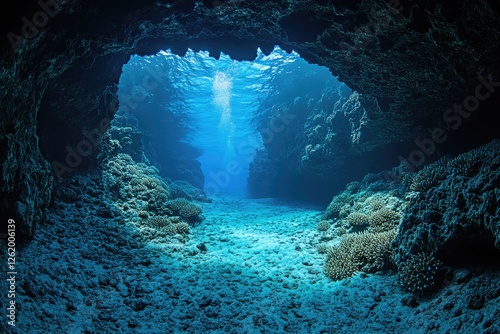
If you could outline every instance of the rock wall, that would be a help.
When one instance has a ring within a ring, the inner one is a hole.
[[[394,242],[394,259],[404,280],[408,283],[409,277],[421,275],[428,270],[429,263],[433,263],[438,270],[442,265],[456,269],[469,267],[498,268],[500,257],[500,193],[498,189],[500,182],[500,142],[496,140],[490,143],[452,158],[443,158],[415,173],[409,173],[405,179],[412,192],[407,193],[408,205],[397,236]],[[426,266],[420,274],[414,270],[408,274],[401,270],[413,265],[417,259]],[[428,286],[415,287],[406,286],[414,290],[425,290],[434,284],[437,277],[437,273],[425,275],[430,279]]]
[[[111,97],[122,65],[132,53],[150,54],[169,47],[177,54],[183,54],[187,48],[208,50],[216,58],[221,51],[238,60],[254,58],[258,46],[267,54],[276,44],[288,51],[295,50],[309,62],[326,66],[352,89],[377,99],[381,111],[370,120],[371,126],[390,141],[416,138],[440,121],[443,111],[475,90],[477,75],[492,75],[493,80],[498,80],[500,45],[497,40],[500,35],[499,5],[493,1],[462,0],[451,4],[447,1],[391,1],[387,3],[371,0],[349,2],[311,1],[165,1],[126,1],[113,5],[98,1],[52,1],[14,4],[4,15],[10,16],[3,25],[0,64],[0,104],[2,108],[0,126],[1,163],[3,167],[1,189],[3,213],[14,216],[24,224],[23,231],[30,236],[50,200],[51,173],[49,165],[43,157],[38,144],[46,135],[42,129],[37,133],[37,115],[43,103],[46,107],[43,118],[57,119],[60,136],[53,136],[48,142],[67,143],[80,138],[84,130],[100,129],[102,120],[111,117],[116,109]]]
[[[391,252],[384,257],[387,267],[382,269],[397,269],[399,282],[402,287],[421,296],[455,282],[462,283],[464,271],[476,275],[498,272],[500,261],[500,193],[498,189],[500,182],[500,140],[495,140],[487,144],[453,157],[446,156],[416,172],[404,163],[390,172],[366,175],[361,182],[357,181],[349,183],[345,190],[334,196],[317,227],[326,233],[322,236],[327,242],[337,236],[350,236],[370,232],[385,232],[393,229]],[[349,258],[343,252],[355,247],[355,240],[351,240],[342,247],[324,244],[323,252],[329,254],[326,265],[331,272],[327,275],[336,280],[348,277],[359,268],[353,267]],[[368,247],[369,241],[381,236],[373,234],[363,243],[363,247]],[[332,264],[328,259],[340,256]]]

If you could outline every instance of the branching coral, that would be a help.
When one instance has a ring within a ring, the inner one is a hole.
[[[203,209],[198,205],[187,200],[183,198],[177,198],[166,202],[166,206],[172,210],[183,218],[189,223],[193,223],[201,219],[200,215]]]
[[[322,220],[316,225],[316,229],[321,232],[324,232],[330,229],[331,225],[327,220]]]
[[[403,210],[407,204],[404,200],[404,192],[395,191],[387,185],[383,175],[372,174],[365,177],[362,182],[354,182],[353,187],[345,190],[341,193],[333,198],[322,219],[334,218],[336,226],[342,227],[349,233],[367,230],[371,232],[380,232],[389,230],[395,228],[399,223]],[[351,193],[354,188],[358,192]],[[400,189],[405,189],[401,185]]]
[[[327,254],[330,250],[331,248],[332,247],[324,243],[321,244],[317,245],[317,247],[316,248],[319,254]]]
[[[357,212],[353,212],[348,215],[346,219],[351,226],[365,226],[369,224],[370,220],[369,216],[363,213]]]
[[[352,199],[349,195],[345,193],[341,193],[333,198],[331,202],[327,208],[323,218],[328,219],[337,218],[342,210],[351,203]]]
[[[367,200],[368,204],[372,210],[378,210],[383,208],[384,206],[385,208],[385,203],[383,199],[378,196],[375,195],[370,197]]]
[[[445,179],[449,171],[448,168],[448,163],[449,159],[446,157],[444,157],[431,164],[427,165],[419,171],[414,175],[409,188],[413,191],[421,192],[425,192],[429,189],[437,185],[441,180]]]
[[[177,217],[160,216],[156,216],[149,219],[145,222],[148,226],[152,227],[160,231],[166,232],[166,233],[171,235],[178,234],[188,234],[190,229],[189,224],[183,222]]]
[[[180,223],[174,224],[176,231],[176,233],[181,234],[188,234],[190,230],[190,225],[184,222],[182,222]]]
[[[109,190],[121,199],[127,202],[129,206],[138,212],[145,211],[154,215],[170,215],[171,211],[165,208],[165,202],[172,198],[170,192],[169,188],[161,179],[158,175],[158,171],[151,166],[133,161],[129,155],[120,153],[107,162],[104,171],[105,180]],[[145,214],[141,214],[141,218],[147,218]]]
[[[461,251],[469,253],[476,252],[487,247],[494,247],[500,244],[500,231],[498,221],[500,214],[498,203],[499,194],[498,189],[500,178],[500,141],[496,140],[472,151],[459,155],[448,162],[448,175],[424,195],[408,196],[410,200],[400,226],[400,231],[393,244],[393,260],[398,268],[399,281],[404,288],[410,291],[424,291],[432,288],[439,277],[440,262],[435,258],[436,254],[446,254],[446,258],[453,261],[463,261]],[[475,256],[479,262],[481,256]],[[491,236],[485,239],[483,235]]]
[[[151,178],[142,178],[140,182],[148,189],[154,189],[160,187],[160,184],[158,180]]]
[[[356,272],[357,268],[356,263],[351,253],[346,245],[341,243],[340,245],[332,247],[327,254],[327,259],[325,265],[325,274],[330,278],[335,281],[344,279],[352,276]]]
[[[159,229],[166,226],[171,224],[171,222],[168,216],[154,216],[154,217],[147,219],[145,223],[146,223],[146,225]]]
[[[428,290],[434,286],[436,282],[436,276],[441,264],[440,261],[436,260],[433,254],[428,252],[422,252],[415,255],[411,255],[407,260],[400,263],[398,270],[398,278],[401,285],[406,289],[413,292],[418,291],[423,291]]]
[[[477,149],[475,150],[469,151],[461,154],[449,161],[448,165],[450,170],[461,175],[467,176],[474,172],[477,166],[481,164],[483,160],[487,157],[487,152],[483,149]]]
[[[369,216],[369,226],[370,224],[369,230],[373,232],[381,232],[388,231],[393,229],[399,225],[401,219],[401,215],[397,212],[385,207],[373,212]]]
[[[325,274],[334,280],[340,280],[352,276],[356,271],[371,272],[375,272],[382,269],[390,259],[391,253],[391,243],[396,234],[396,229],[390,231],[377,233],[367,232],[354,233],[345,235],[342,239],[339,245],[331,247],[327,255],[327,259],[325,265]]]

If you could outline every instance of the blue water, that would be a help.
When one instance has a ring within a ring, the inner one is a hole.
[[[339,84],[326,68],[308,64],[296,52],[288,53],[277,47],[267,57],[260,50],[256,50],[256,60],[239,62],[222,53],[219,60],[209,56],[208,52],[194,52],[189,49],[184,57],[178,56],[167,50],[152,56],[133,56],[123,70],[120,86],[123,96],[123,86],[135,82],[134,88],[138,95],[145,96],[148,104],[184,119],[184,129],[175,135],[200,150],[199,160],[205,178],[203,187],[209,196],[221,193],[244,194],[247,187],[248,167],[253,158],[256,149],[263,147],[263,138],[259,130],[266,113],[278,106],[280,100],[292,100],[299,96],[303,85],[310,85],[306,78],[314,77],[316,85],[319,81],[318,92],[328,83]],[[168,77],[163,83],[165,90],[159,101],[154,95],[159,93],[146,90],[133,79],[146,70],[150,73],[160,73]],[[172,129],[157,129],[156,132],[173,131]],[[154,123],[156,119],[148,119],[147,122]],[[162,152],[156,152],[158,161]],[[165,136],[165,141],[169,141],[171,137]]]

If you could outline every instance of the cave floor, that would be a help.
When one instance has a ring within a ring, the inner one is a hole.
[[[234,197],[217,197],[210,203],[203,203],[204,220],[192,229],[188,238],[165,244],[156,240],[144,241],[142,231],[122,219],[100,217],[88,206],[71,203],[59,203],[31,242],[21,248],[18,254],[18,306],[17,333],[348,333],[355,332],[378,333],[463,333],[482,332],[488,314],[498,313],[498,305],[485,305],[481,312],[466,307],[475,285],[492,278],[483,275],[471,278],[468,284],[444,286],[435,296],[416,298],[401,289],[393,273],[361,275],[339,282],[332,282],[323,273],[324,256],[315,249],[323,234],[315,229],[322,212],[316,208],[270,199],[249,199]],[[199,251],[200,243],[206,246],[206,252]]]

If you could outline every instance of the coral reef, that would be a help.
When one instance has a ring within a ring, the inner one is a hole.
[[[329,278],[338,279],[348,277],[369,264],[376,268],[383,267],[373,258],[363,258],[356,243],[368,245],[376,235],[392,236],[392,263],[397,267],[400,284],[406,289],[413,292],[422,292],[430,290],[438,284],[440,269],[467,266],[493,266],[500,261],[499,191],[500,177],[500,140],[495,140],[490,143],[452,158],[444,157],[426,166],[417,172],[406,171],[397,181],[385,180],[382,174],[369,174],[362,181],[349,184],[344,191],[333,198],[323,217],[336,228],[337,236],[343,236],[339,245],[322,244],[320,251],[328,253],[325,270]]]
[[[149,244],[171,245],[178,248],[187,241],[193,223],[202,219],[200,206],[184,198],[175,198],[176,195],[190,193],[199,194],[201,190],[196,191],[186,183],[175,183],[160,177],[157,168],[144,163],[135,161],[127,154],[119,153],[115,156],[111,156],[100,168],[95,168],[85,172],[76,174],[68,181],[56,185],[54,193],[55,197],[55,207],[50,209],[68,212],[68,216],[80,217],[84,222],[94,215],[100,220],[109,221],[122,225],[124,229],[133,235],[142,243]],[[87,216],[82,216],[81,208],[88,207]],[[76,206],[77,211],[73,212],[72,206]]]
[[[347,208],[351,206],[352,200],[350,194],[347,192],[342,192],[342,193],[334,197],[328,206],[325,213],[323,217],[325,219],[334,219],[339,217],[341,213],[345,212]]]
[[[384,207],[373,212],[368,216],[369,227],[368,231],[376,232],[380,232],[392,230],[398,226],[401,220],[402,216],[401,214],[389,208]]]
[[[222,51],[238,61],[255,59],[255,51],[259,46],[267,55],[275,44],[287,51],[295,50],[309,62],[326,66],[349,87],[359,93],[358,97],[349,95],[346,107],[331,108],[327,97],[316,98],[311,104],[304,100],[301,107],[323,104],[322,113],[316,121],[310,113],[305,130],[307,141],[291,141],[290,131],[278,133],[270,151],[280,152],[280,143],[292,142],[296,148],[287,149],[305,160],[292,161],[319,176],[333,177],[336,170],[323,170],[333,162],[341,162],[322,140],[334,143],[338,137],[351,144],[353,150],[338,150],[350,158],[389,142],[393,143],[426,135],[432,126],[443,121],[436,115],[476,88],[478,73],[485,80],[498,81],[498,11],[491,1],[478,3],[464,0],[451,8],[444,1],[423,3],[397,2],[398,15],[390,15],[392,8],[386,8],[382,26],[370,8],[379,8],[380,2],[367,0],[360,4],[297,1],[288,3],[256,0],[223,2],[225,6],[211,6],[210,2],[178,1],[168,6],[155,2],[129,4],[121,8],[119,16],[114,14],[116,8],[96,3],[96,10],[88,11],[80,0],[63,5],[59,15],[28,41],[23,38],[14,45],[5,37],[2,44],[1,99],[4,111],[0,128],[1,163],[4,167],[1,190],[10,212],[18,201],[28,208],[20,217],[26,224],[33,218],[38,222],[51,198],[42,189],[51,186],[50,167],[44,162],[38,139],[44,143],[70,143],[75,145],[84,138],[81,131],[97,128],[102,119],[112,120],[117,110],[116,92],[122,64],[133,54],[150,54],[158,52],[161,45],[182,56],[188,48],[207,50],[216,58]],[[188,167],[183,176],[196,186],[200,186],[195,163],[192,159],[181,164],[183,168]],[[30,184],[30,189],[38,195],[32,204],[13,188],[18,184]],[[19,20],[13,20],[5,26],[4,37],[11,32],[20,33]],[[342,119],[344,132],[337,135],[326,124]],[[58,152],[55,161],[65,161],[65,145],[56,145]],[[478,129],[492,129],[488,122],[492,114],[482,114],[483,120]],[[13,12],[28,14],[24,5],[19,3]],[[31,172],[37,170],[41,175],[31,180]],[[376,33],[369,32],[375,23]]]
[[[316,229],[321,232],[324,232],[329,230],[331,226],[331,223],[329,221],[325,220],[321,220],[316,226]]]
[[[176,198],[165,203],[166,207],[167,207],[173,211],[173,213],[179,215],[189,223],[192,224],[202,219],[201,215],[202,209],[200,206],[183,198]]]
[[[145,221],[146,225],[153,227],[170,235],[179,234],[184,235],[189,233],[190,229],[190,225],[183,221],[177,216],[155,216]]]
[[[165,208],[165,203],[169,200],[173,198],[167,185],[158,175],[158,171],[155,167],[149,166],[143,163],[137,163],[128,155],[120,152],[116,157],[109,160],[105,165],[103,173],[105,185],[113,195],[125,203],[132,209],[138,211],[146,211],[153,214],[170,214],[171,212]]]
[[[445,162],[441,161],[428,165],[416,174],[421,176],[417,184],[423,185],[413,189],[423,190],[416,193],[409,193],[409,202],[402,220],[399,232],[394,242],[394,262],[403,273],[404,287],[413,290],[424,290],[434,285],[435,269],[417,275],[418,266],[422,266],[433,258],[448,267],[455,268],[463,266],[489,266],[500,261],[500,212],[498,183],[500,185],[500,142],[496,140],[446,161],[448,167],[447,172],[442,171]],[[440,174],[437,178],[429,175]]]
[[[158,169],[160,176],[201,188],[203,187],[204,177],[197,159],[201,153],[198,149],[185,142],[192,120],[188,119],[187,114],[179,111],[180,105],[168,107],[182,97],[174,96],[176,91],[169,80],[165,79],[161,93],[157,91],[153,96],[152,92],[134,92],[140,86],[143,90],[142,83],[143,77],[130,69],[141,67],[146,71],[155,66],[143,59],[131,60],[123,69],[124,73],[121,80],[119,93],[120,99],[126,101],[123,109],[128,112],[119,110],[112,121],[109,134],[114,147],[114,152],[125,153],[130,155],[134,161],[149,163]],[[128,100],[129,94],[143,94],[143,103],[138,104],[133,108],[129,108]],[[157,105],[162,105],[166,109],[177,109],[176,113],[169,113],[167,117],[163,108],[157,109]],[[151,119],[156,119],[152,123]]]
[[[123,126],[119,126],[116,120],[121,118],[118,114],[113,121],[109,133],[113,142],[112,144],[117,147],[116,152],[127,154],[136,162],[145,162],[147,161],[143,154],[144,149],[143,146],[143,134],[137,127]]]
[[[406,289],[413,292],[430,290],[436,284],[436,277],[441,264],[440,261],[436,260],[433,254],[421,252],[411,256],[406,260],[402,261],[399,265],[398,272],[398,278],[401,285]]]
[[[370,224],[370,217],[366,214],[359,212],[351,212],[346,218],[347,221],[349,225],[355,227],[355,226],[364,227]]]
[[[344,279],[352,276],[356,272],[357,268],[355,261],[350,251],[345,244],[341,246],[334,247],[328,251],[327,255],[327,259],[325,263],[325,274],[330,278],[335,281]]]
[[[399,225],[406,203],[404,196],[405,187],[400,183],[396,184],[385,179],[383,173],[378,174],[368,174],[361,182],[357,181],[352,182],[347,185],[345,190],[333,197],[324,214],[323,219],[332,222],[334,226],[345,231],[350,233],[363,231],[378,232],[388,231],[395,228]]]
[[[350,277],[357,272],[371,273],[392,267],[391,260],[392,252],[391,243],[395,236],[406,204],[404,200],[404,186],[399,183],[390,182],[381,174],[369,174],[361,181],[354,181],[347,185],[346,189],[334,197],[323,215],[323,221],[330,222],[334,226],[337,237],[341,237],[340,243],[324,243],[317,246],[318,253],[327,254],[325,265],[325,274],[333,280],[339,280]]]
[[[428,190],[436,185],[447,176],[447,172],[449,174],[448,157],[444,157],[431,164],[425,166],[419,171],[415,174],[411,174],[410,188],[412,191],[423,192]]]
[[[169,188],[170,189],[170,193],[173,198],[184,198],[188,200],[192,200],[202,202],[210,202],[210,200],[207,196],[203,190],[194,186],[188,182],[183,180],[178,180],[172,181],[166,180]]]
[[[460,154],[448,162],[447,166],[453,173],[465,176],[469,176],[472,174],[477,173],[477,168],[480,167],[481,163],[484,159],[488,158],[489,154],[485,151],[488,149],[476,149]],[[498,143],[495,142],[490,145],[494,146],[491,148],[494,150],[498,149]]]
[[[325,274],[333,280],[339,280],[350,277],[355,273],[359,271],[367,273],[373,273],[385,268],[391,258],[391,243],[396,234],[396,229],[389,231],[376,233],[372,232],[363,232],[347,234],[343,237],[339,245],[332,247],[327,253],[327,258],[325,264]]]

